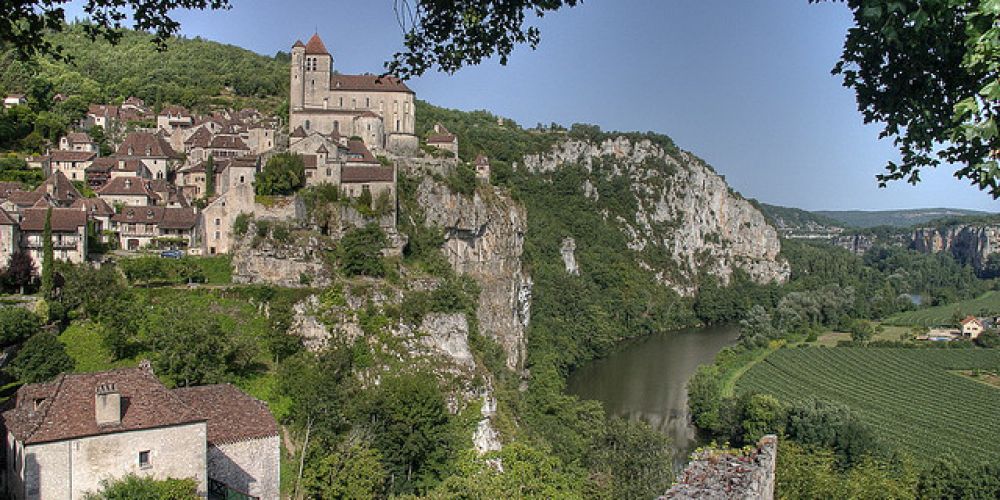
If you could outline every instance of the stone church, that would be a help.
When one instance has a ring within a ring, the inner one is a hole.
[[[335,133],[343,137],[358,137],[373,151],[390,151],[404,153],[416,151],[418,142],[415,132],[415,93],[396,77],[369,74],[344,75],[334,72],[333,58],[318,35],[314,34],[304,45],[300,40],[293,45],[291,53],[290,108],[289,131],[301,127],[307,133],[316,132],[326,135]]]

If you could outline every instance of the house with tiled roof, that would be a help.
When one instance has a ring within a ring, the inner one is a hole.
[[[166,179],[183,156],[175,151],[167,140],[161,133],[139,132],[133,132],[127,136],[116,152],[116,156],[122,159],[135,159],[142,160],[151,173],[153,179]]]
[[[58,207],[69,207],[77,200],[83,197],[66,175],[60,171],[56,171],[50,175],[46,179],[35,191],[47,195]]]
[[[101,481],[131,474],[143,477],[195,479],[200,497],[208,496],[210,491],[224,498],[278,499],[280,452],[278,428],[266,405],[230,385],[221,385],[169,390],[158,380],[146,361],[140,367],[85,374],[63,374],[51,382],[23,385],[0,416],[5,436],[4,485],[8,496],[17,500],[63,498],[76,499],[101,488]]]
[[[960,321],[961,332],[963,336],[972,339],[976,339],[985,329],[984,323],[979,318],[970,315]]]
[[[118,127],[119,123],[119,117],[120,111],[118,106],[112,105],[91,104],[88,109],[87,113],[80,126],[85,129],[95,126],[103,127],[107,131]]]
[[[453,156],[458,156],[458,140],[457,136],[448,131],[443,124],[438,123],[434,125],[433,132],[427,139],[427,145],[443,150],[451,152]]]
[[[70,207],[83,211],[93,228],[94,233],[100,235],[111,227],[111,218],[114,214],[113,208],[100,198],[80,198]],[[101,240],[107,242],[107,237],[102,235]]]
[[[315,130],[325,135],[335,131],[346,137],[361,137],[370,149],[403,152],[416,151],[418,143],[415,133],[415,94],[403,81],[395,77],[370,74],[347,75],[335,72],[332,57],[319,35],[315,34],[305,43],[297,42],[291,49],[290,108],[289,129],[294,131],[300,126],[307,133]]]
[[[5,268],[10,260],[10,257],[20,249],[20,237],[18,221],[2,208],[0,208],[0,266]]]
[[[4,108],[7,109],[13,108],[13,107],[27,104],[27,100],[24,94],[10,94],[4,97],[3,104]]]
[[[86,181],[86,170],[97,156],[96,152],[88,151],[66,150],[58,149],[60,150],[52,150],[49,154],[51,173],[62,172],[70,179],[76,181]]]
[[[477,178],[489,182],[491,174],[491,165],[488,157],[480,153],[475,159],[474,166]]]
[[[47,213],[51,209],[51,234],[55,259],[78,264],[85,262],[87,257],[87,214],[81,210],[74,208],[38,208],[22,209],[19,223],[20,241],[20,247],[31,256],[37,269],[41,270],[44,242],[44,230]]]
[[[181,106],[166,106],[156,115],[157,128],[168,133],[172,133],[177,130],[191,128],[194,124],[194,117],[189,110]]]
[[[98,153],[98,146],[87,133],[79,132],[71,132],[59,139],[59,150],[72,151]]]
[[[121,248],[132,250],[154,247],[171,247],[188,248],[194,246],[198,216],[193,208],[149,206],[126,206],[111,217],[111,230],[117,234]]]
[[[154,193],[150,187],[150,180],[134,177],[114,177],[103,186],[96,191],[96,195],[112,206],[118,205],[141,206],[149,206],[156,205],[160,198]]]

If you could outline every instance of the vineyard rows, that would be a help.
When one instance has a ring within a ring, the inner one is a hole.
[[[970,349],[840,348],[786,348],[774,352],[743,375],[737,383],[737,391],[752,391],[772,394],[784,401],[794,401],[810,396],[843,403],[858,411],[862,418],[884,438],[921,461],[948,453],[978,461],[1000,461],[1000,390],[957,374],[956,370],[977,369],[1000,370],[1000,350]]]
[[[953,326],[954,321],[953,317],[957,309],[962,315],[979,315],[983,313],[1000,314],[1000,293],[994,292],[989,292],[979,297],[946,305],[930,307],[901,313],[891,316],[885,320],[885,324],[900,326],[923,326],[928,327]]]

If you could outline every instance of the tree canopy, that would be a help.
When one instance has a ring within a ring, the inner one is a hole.
[[[842,76],[844,85],[856,90],[858,107],[867,123],[883,123],[881,137],[892,138],[902,157],[900,162],[890,161],[877,179],[881,187],[894,180],[905,180],[913,184],[919,183],[921,170],[947,164],[958,165],[955,176],[969,181],[995,198],[1000,197],[1000,169],[997,162],[1000,145],[996,116],[1000,111],[1000,29],[996,24],[1000,8],[995,2],[944,0],[905,0],[888,2],[846,1],[854,16],[855,26],[848,31],[841,59],[832,72]]]

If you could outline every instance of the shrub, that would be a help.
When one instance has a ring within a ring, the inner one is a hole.
[[[245,235],[249,229],[249,225],[253,218],[253,214],[244,213],[240,213],[235,219],[233,225],[233,231],[236,236],[241,237]]]
[[[474,170],[466,164],[459,164],[448,176],[445,180],[446,185],[454,192],[468,196],[470,196],[474,193],[476,185],[476,175]]]
[[[18,343],[27,339],[39,332],[41,325],[41,319],[36,315],[30,311],[19,307],[2,307],[0,310],[0,346],[6,346]]]
[[[362,275],[380,277],[385,275],[385,266],[382,258],[381,251],[386,243],[385,235],[378,225],[373,223],[359,229],[354,229],[346,233],[340,242],[339,253],[341,266],[346,274],[353,276]]]
[[[289,153],[283,153],[274,156],[269,160],[261,172],[256,178],[256,192],[260,195],[291,195],[305,186],[305,167],[301,156]]]
[[[24,383],[35,383],[48,381],[60,373],[72,371],[75,365],[73,359],[67,354],[64,346],[55,335],[47,332],[39,332],[27,340],[15,359],[7,369],[9,373]]]

